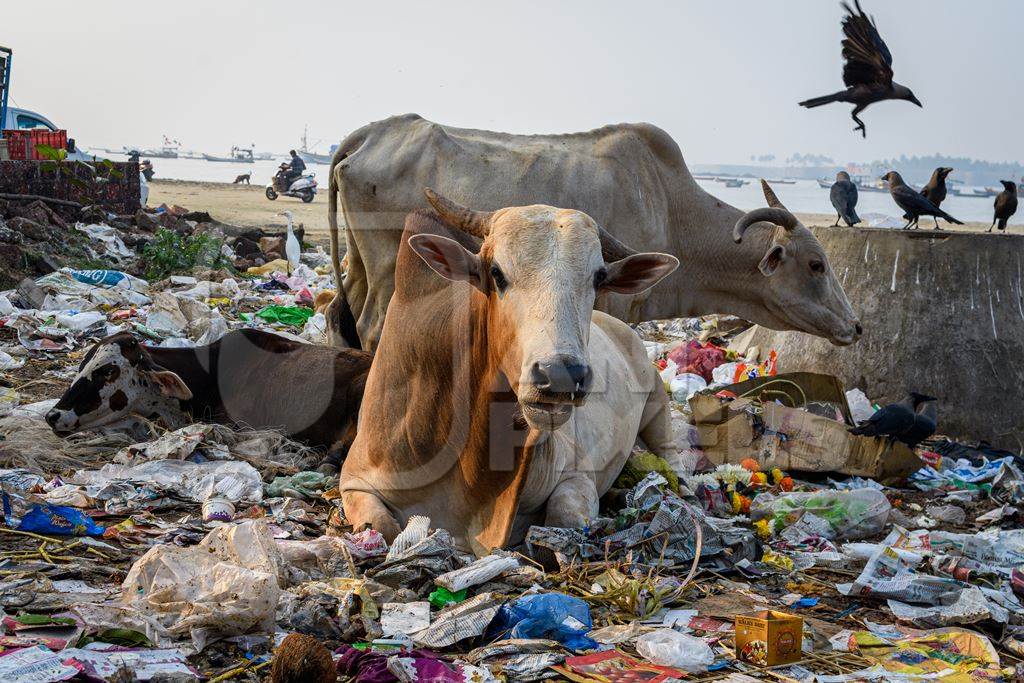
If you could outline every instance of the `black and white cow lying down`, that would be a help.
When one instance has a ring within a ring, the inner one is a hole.
[[[168,427],[177,428],[196,420],[263,429],[279,429],[297,441],[329,449],[321,471],[337,472],[355,433],[356,421],[372,356],[368,352],[299,343],[268,332],[248,329],[232,331],[211,345],[191,348],[167,348],[144,346],[127,331],[99,340],[82,359],[77,377],[45,419],[57,435],[65,436],[82,430],[126,425],[136,415],[162,420]]]

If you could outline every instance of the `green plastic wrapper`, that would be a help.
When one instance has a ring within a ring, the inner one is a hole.
[[[291,306],[268,305],[260,310],[255,315],[265,321],[275,323],[296,327],[301,329],[309,319],[314,315],[314,311],[308,308]]]
[[[454,593],[443,587],[438,587],[428,595],[428,600],[436,609],[442,609],[451,604],[455,604],[466,600],[467,589],[462,589]]]
[[[270,483],[265,485],[265,493],[267,497],[287,497],[300,499],[305,498],[312,499],[317,497],[330,486],[331,478],[321,473],[313,471],[303,471],[290,476],[278,476]]]

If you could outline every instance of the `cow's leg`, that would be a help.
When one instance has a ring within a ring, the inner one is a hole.
[[[357,531],[367,524],[382,534],[387,542],[391,543],[401,530],[398,522],[385,505],[375,494],[359,491],[347,491],[342,494],[343,509],[347,520]]]
[[[660,384],[659,378],[659,384],[649,395],[641,417],[639,435],[650,451],[659,456],[667,459],[676,454],[678,450],[675,443],[671,422],[671,410],[668,396]]]
[[[545,525],[564,528],[581,528],[590,520],[598,516],[599,510],[599,496],[594,482],[583,474],[575,474],[557,484],[546,504]]]

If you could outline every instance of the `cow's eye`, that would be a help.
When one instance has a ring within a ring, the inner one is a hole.
[[[490,270],[490,274],[496,286],[500,291],[504,291],[508,286],[508,282],[500,268],[496,264],[492,264]]]
[[[817,274],[823,274],[826,269],[824,262],[818,260],[814,260],[809,263],[811,271]]]
[[[594,288],[599,289],[604,283],[607,279],[608,275],[607,271],[604,267],[595,272],[594,277]]]

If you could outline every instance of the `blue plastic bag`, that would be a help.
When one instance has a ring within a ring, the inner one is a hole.
[[[559,593],[529,594],[502,606],[489,630],[490,637],[554,639],[573,651],[598,648],[598,643],[585,635],[593,628],[589,606],[581,599]]]
[[[76,508],[37,503],[32,505],[20,520],[16,530],[44,534],[79,536],[101,536],[104,532],[104,527],[98,525],[88,516]]]
[[[129,276],[122,272],[114,270],[71,270],[71,274],[74,279],[82,283],[99,286],[116,286],[123,280],[127,279]]]

